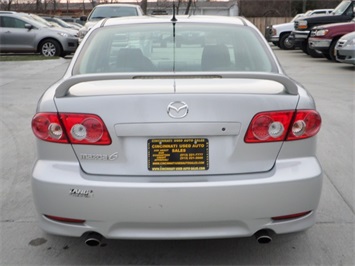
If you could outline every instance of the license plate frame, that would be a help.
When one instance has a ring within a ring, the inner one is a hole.
[[[209,140],[205,138],[168,138],[166,139],[148,139],[147,143],[148,171],[205,171],[209,169]]]

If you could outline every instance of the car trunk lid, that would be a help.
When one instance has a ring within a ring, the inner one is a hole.
[[[106,146],[76,144],[72,146],[83,170],[88,174],[126,176],[197,175],[210,175],[263,172],[272,169],[283,142],[277,142],[250,144],[244,142],[244,137],[251,120],[255,114],[265,111],[292,110],[297,107],[298,95],[287,91],[286,85],[271,79],[231,78],[188,78],[184,77],[177,79],[168,77],[158,80],[153,78],[88,80],[70,84],[61,96],[54,98],[59,112],[90,113],[100,116],[106,125],[113,143]]]

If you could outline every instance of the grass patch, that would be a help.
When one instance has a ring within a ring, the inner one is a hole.
[[[44,60],[49,60],[58,59],[61,58],[57,56],[53,57],[46,57],[42,55],[38,55],[34,54],[30,55],[14,55],[10,54],[8,55],[1,55],[0,57],[0,61],[27,61]]]

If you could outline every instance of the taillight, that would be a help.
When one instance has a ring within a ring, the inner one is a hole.
[[[55,113],[38,113],[33,117],[32,122],[32,128],[33,132],[37,138],[47,141],[51,142],[64,143],[68,143],[68,141],[65,134],[63,130],[63,127],[61,123],[57,114]]]
[[[106,127],[101,118],[96,115],[91,114],[61,113],[60,114],[54,113],[37,113],[32,120],[32,128],[34,133],[39,139],[52,142],[65,143],[80,144],[103,145],[107,145],[111,144],[111,139]]]
[[[321,124],[321,117],[317,111],[313,110],[298,110],[293,121],[292,127],[290,128],[287,140],[294,140],[307,138],[311,137],[315,135],[319,132]]]
[[[321,122],[321,116],[314,110],[301,110],[297,111],[275,111],[258,113],[252,120],[245,136],[245,143],[252,143],[271,142],[289,140],[297,140],[311,137],[317,134],[320,128]]]
[[[95,115],[91,114],[75,114],[62,113],[60,116],[65,128],[71,143],[76,144],[88,144],[103,145],[107,145],[111,144],[111,139],[108,132],[106,127],[103,122],[101,118]]]

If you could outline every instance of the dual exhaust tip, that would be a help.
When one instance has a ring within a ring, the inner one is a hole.
[[[100,246],[102,247],[107,245],[103,243],[102,244],[103,237],[102,235],[96,232],[90,232],[86,234],[85,239],[85,243],[87,246],[94,247]],[[271,242],[272,240],[271,234],[270,230],[268,230],[264,229],[266,230],[261,230],[257,231],[254,235],[256,239],[259,244],[267,244]]]

